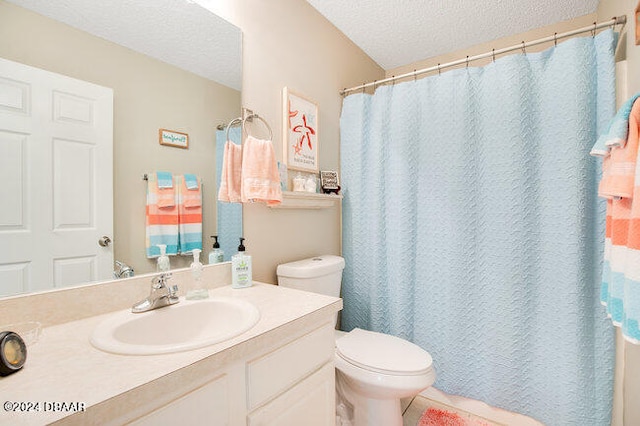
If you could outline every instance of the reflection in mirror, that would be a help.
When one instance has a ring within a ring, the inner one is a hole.
[[[242,235],[242,205],[238,203],[229,203],[217,201],[217,225],[220,248],[224,251],[224,261],[230,261],[232,256],[238,252],[239,239]],[[222,165],[223,161],[224,147],[228,137],[229,142],[241,145],[241,135],[242,131],[237,120],[236,124],[228,128],[224,126],[218,126],[225,129],[216,131],[216,153],[217,177],[217,187],[220,187]]]
[[[208,236],[225,232],[217,227],[216,201],[216,126],[240,115],[241,33],[239,29],[194,3],[181,0],[156,0],[151,8],[147,2],[67,0],[48,2],[33,0],[0,0],[0,59],[52,73],[111,91],[113,98],[112,125],[96,132],[101,138],[112,132],[112,162],[109,154],[102,155],[87,141],[86,128],[80,121],[103,124],[96,108],[81,108],[82,101],[93,100],[96,94],[73,95],[73,88],[55,89],[48,102],[64,113],[58,115],[78,129],[39,139],[32,129],[24,127],[25,117],[36,114],[33,110],[22,106],[32,105],[30,97],[38,88],[23,75],[0,76],[0,100],[10,100],[10,104],[0,105],[0,176],[7,185],[0,186],[0,197],[11,202],[0,206],[0,239],[9,228],[30,236],[19,244],[33,257],[15,257],[14,241],[0,241],[0,296],[61,287],[88,281],[111,279],[114,269],[113,261],[120,261],[134,269],[136,274],[155,271],[155,259],[147,259],[145,252],[145,223],[146,183],[142,178],[144,174],[167,171],[176,175],[195,174],[202,181],[203,249],[207,254],[210,247]],[[159,128],[189,134],[188,150],[159,144]],[[111,256],[106,268],[100,268],[97,258],[74,250],[84,244]],[[58,168],[43,175],[33,173],[43,170],[27,162],[46,152],[53,157],[44,162]],[[113,191],[98,188],[100,166],[113,173]],[[74,249],[69,253],[61,253],[35,231],[39,227],[53,234],[50,240]],[[81,228],[94,231],[87,242],[69,242],[68,235],[80,233]],[[112,227],[99,225],[95,219],[101,211],[113,212]],[[171,256],[172,269],[188,266],[192,256]],[[43,263],[47,276],[33,273],[36,262]],[[40,208],[32,200],[49,200],[50,207]],[[9,152],[21,161],[2,162]],[[90,194],[91,202],[78,201],[81,193]],[[103,247],[97,243],[104,236],[111,241]]]

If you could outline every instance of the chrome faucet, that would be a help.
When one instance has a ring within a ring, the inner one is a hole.
[[[118,269],[114,271],[114,278],[118,279],[122,278],[126,278],[133,277],[134,275],[134,270],[123,262],[115,260],[115,264]]]
[[[145,312],[166,306],[178,303],[180,298],[177,296],[178,286],[174,284],[172,287],[168,287],[166,281],[173,276],[169,273],[163,273],[152,278],[152,283],[150,295],[146,298],[138,302],[132,306],[132,313],[138,313]]]

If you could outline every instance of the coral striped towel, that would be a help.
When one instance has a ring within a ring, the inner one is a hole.
[[[159,204],[159,192],[157,178],[155,174],[150,174],[148,177],[147,187],[146,212],[146,237],[145,241],[146,255],[149,258],[157,257],[161,254],[157,244],[163,244],[167,245],[166,252],[169,255],[175,255],[178,251],[178,207],[175,203],[175,198],[172,206],[161,207]]]
[[[264,202],[269,205],[276,205],[282,203],[282,193],[280,182],[278,169],[272,142],[269,140],[263,140],[248,136],[243,146],[241,188],[242,202]]]
[[[604,255],[603,273],[601,289],[601,303],[606,306],[608,316],[616,326],[620,326],[625,339],[636,344],[640,343],[640,165],[638,159],[638,144],[640,133],[640,102],[635,101],[629,119],[628,138],[624,147],[614,147],[603,172],[603,179],[600,186],[600,192],[607,200],[606,233]]]
[[[184,255],[191,253],[193,249],[198,249],[202,250],[202,212],[201,191],[199,185],[194,189],[187,189],[187,181],[184,177],[178,176],[176,181],[179,181],[178,210],[179,234],[179,253]]]
[[[227,140],[225,144],[224,151],[220,185],[218,196],[218,200],[225,202],[241,202],[241,182],[242,160],[242,146],[234,144],[231,140]]]
[[[633,106],[638,97],[640,97],[640,92],[639,92],[626,101],[618,111],[610,123],[606,132],[598,138],[591,151],[590,154],[594,156],[608,157],[612,147],[624,147],[628,138],[629,121]]]
[[[198,179],[195,175],[189,175],[185,174],[184,177],[183,182],[180,188],[180,200],[179,204],[183,204],[186,208],[197,207],[201,207],[202,203],[200,185]]]
[[[169,172],[156,172],[155,175],[156,179],[155,184],[157,188],[157,203],[159,207],[172,207],[176,205],[175,198],[175,193],[172,174]]]
[[[633,196],[636,163],[638,152],[638,143],[639,136],[638,131],[640,123],[640,101],[636,101],[633,105],[628,116],[627,125],[628,129],[625,133],[627,139],[624,143],[620,143],[621,147],[611,147],[610,156],[604,159],[603,164],[603,176],[598,189],[599,195],[604,198],[611,198],[615,197],[630,198]]]
[[[192,190],[200,189],[199,188],[199,184],[197,176],[194,174],[184,174],[184,181],[187,189]]]

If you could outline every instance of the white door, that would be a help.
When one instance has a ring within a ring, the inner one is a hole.
[[[113,186],[112,182],[113,142],[113,90],[0,58],[0,296],[61,287],[110,277],[113,269],[112,245],[101,247],[97,241],[103,236],[113,239]]]

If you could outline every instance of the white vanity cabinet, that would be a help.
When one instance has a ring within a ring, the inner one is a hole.
[[[210,298],[237,298],[252,303],[260,311],[260,319],[252,328],[231,339],[189,351],[151,355],[118,355],[102,351],[91,345],[90,338],[98,325],[119,311],[84,318],[45,327],[37,344],[29,347],[29,359],[24,369],[0,380],[0,393],[12,401],[51,401],[74,402],[83,407],[76,412],[56,411],[26,412],[0,411],[0,425],[110,426],[133,425],[163,425],[288,426],[307,425],[329,426],[335,423],[334,331],[335,315],[342,307],[342,299],[255,282],[251,287],[237,291],[226,285],[210,289]],[[63,297],[53,293],[43,294],[50,306],[76,296],[65,292]],[[12,301],[0,302],[0,315],[12,311]],[[28,311],[26,307],[43,303],[23,301],[15,312]],[[118,286],[103,294],[126,293]],[[147,292],[148,281],[140,279],[140,288]],[[82,305],[79,294],[71,306]],[[112,284],[129,287],[131,282]],[[137,298],[129,295],[126,300]]]
[[[186,425],[208,424],[213,425],[229,425],[230,413],[228,386],[229,377],[225,374],[217,378],[203,386],[190,392],[174,401],[129,424],[137,426]]]
[[[169,402],[129,423],[138,426],[177,425],[215,425],[285,426],[292,425],[329,426],[335,423],[334,331],[331,321],[322,325],[305,328],[281,342],[249,352],[241,359],[230,362],[208,376],[213,378],[204,384],[191,389]]]
[[[334,354],[335,338],[332,323],[327,324],[304,335],[290,343],[280,347],[248,362],[246,370],[248,419],[247,426],[309,425],[327,426],[335,424],[335,389]]]

